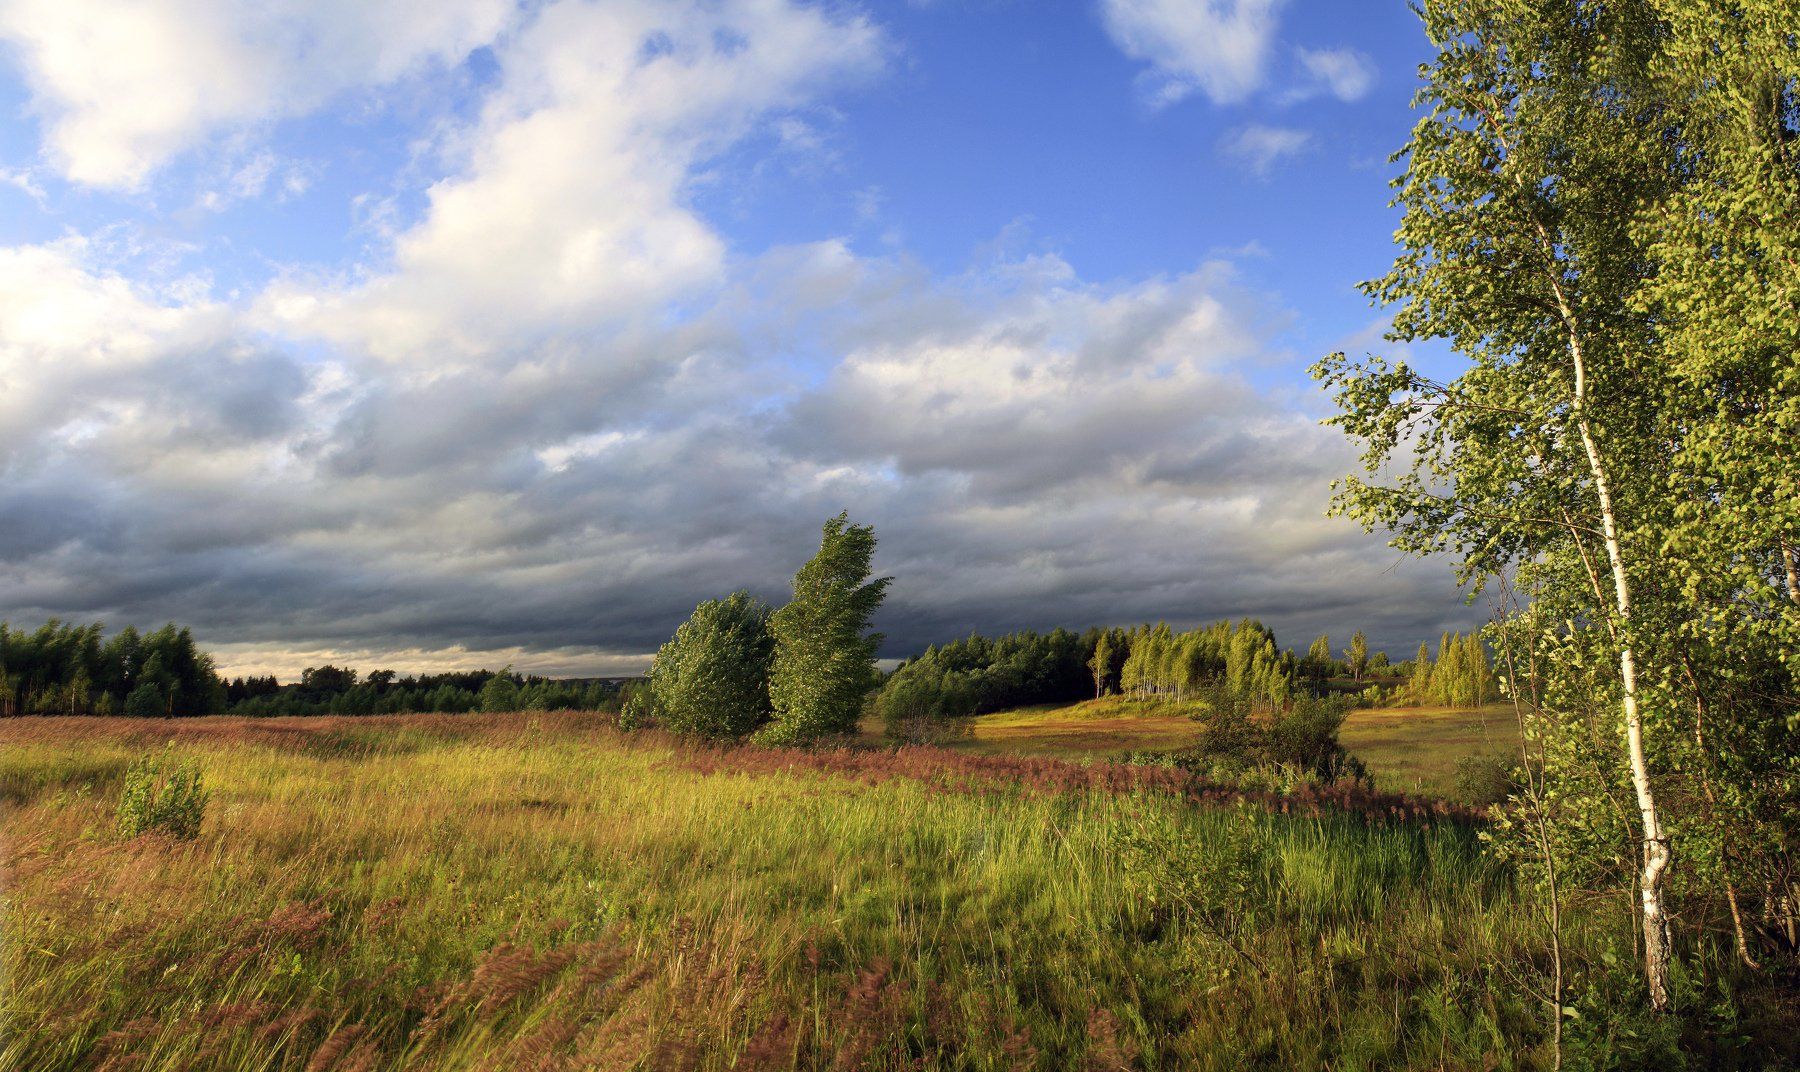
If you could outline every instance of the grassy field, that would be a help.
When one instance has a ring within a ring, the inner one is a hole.
[[[1433,707],[1356,710],[1351,712],[1339,736],[1346,747],[1366,762],[1382,790],[1440,796],[1454,795],[1456,761],[1468,756],[1513,756],[1518,750],[1517,725],[1509,705],[1466,709]],[[1133,751],[1174,750],[1194,744],[1200,735],[1197,725],[1179,705],[1108,698],[1069,705],[1037,706],[980,716],[970,721],[968,738],[949,742],[948,747],[990,754],[1022,754],[1074,759],[1118,757]],[[864,733],[872,742],[878,739],[879,725],[871,724]]]
[[[1446,811],[1352,794],[1241,798],[1172,770],[916,749],[895,752],[698,750],[655,734],[619,734],[592,716],[564,714],[243,720],[0,719],[0,795],[5,807],[4,1069],[13,1070],[747,1069],[1505,1069],[1546,1067],[1543,916],[1481,852],[1474,827]],[[1624,913],[1573,913],[1564,937],[1571,966],[1595,965],[1570,1002],[1570,1046],[1605,1064],[1660,1051],[1679,1031],[1636,1014],[1629,973],[1600,968],[1630,954]],[[197,761],[213,795],[198,839],[120,838],[114,820],[120,774],[136,754],[161,750]],[[1734,1011],[1743,1030],[1769,1011]]]
[[[1519,727],[1510,704],[1469,709],[1432,707],[1359,710],[1351,712],[1339,735],[1343,745],[1367,764],[1379,788],[1386,791],[1453,796],[1457,761],[1467,757],[1498,757],[1516,760],[1520,752]]]

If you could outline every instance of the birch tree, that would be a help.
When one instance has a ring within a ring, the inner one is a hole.
[[[1662,540],[1664,575],[1680,592],[1685,611],[1671,623],[1671,676],[1659,686],[1688,717],[1697,822],[1683,840],[1696,846],[1696,879],[1723,892],[1740,961],[1756,968],[1755,944],[1795,955],[1800,883],[1800,630],[1800,33],[1800,11],[1791,0],[1741,0],[1725,6],[1656,0],[1662,35],[1648,73],[1668,107],[1667,138],[1674,144],[1680,185],[1636,216],[1636,232],[1656,269],[1637,297],[1635,312],[1658,325],[1680,429],[1671,477],[1678,502]],[[1759,899],[1762,942],[1748,916]]]
[[[1092,673],[1096,699],[1102,698],[1111,673],[1114,656],[1113,640],[1110,631],[1102,631],[1099,635],[1091,658],[1088,665]]]
[[[1394,341],[1447,340],[1468,366],[1454,378],[1436,379],[1406,363],[1332,355],[1315,370],[1336,391],[1341,413],[1333,420],[1364,445],[1364,475],[1342,483],[1337,507],[1369,525],[1388,528],[1397,547],[1457,555],[1464,579],[1573,547],[1571,585],[1584,591],[1610,651],[1617,697],[1618,762],[1628,775],[1637,818],[1639,910],[1649,999],[1658,1010],[1671,1007],[1671,950],[1665,882],[1672,861],[1639,682],[1645,609],[1638,579],[1650,569],[1670,451],[1656,417],[1665,377],[1649,320],[1631,312],[1645,278],[1645,253],[1631,226],[1640,205],[1660,200],[1672,179],[1660,133],[1663,108],[1628,89],[1646,68],[1660,30],[1648,7],[1575,0],[1429,0],[1420,11],[1437,54],[1414,103],[1423,113],[1401,153],[1396,204],[1404,210],[1393,269],[1365,289],[1392,309]]]

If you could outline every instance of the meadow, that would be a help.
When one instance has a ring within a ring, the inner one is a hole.
[[[1340,741],[1366,763],[1382,790],[1441,797],[1455,796],[1457,763],[1467,757],[1515,758],[1519,750],[1519,732],[1513,708],[1502,703],[1470,708],[1435,706],[1351,710],[1340,732]],[[1124,757],[1137,752],[1175,751],[1195,744],[1203,733],[1182,704],[1160,701],[1137,701],[1110,696],[1069,705],[1038,705],[968,719],[965,736],[946,741],[946,747],[986,754],[1021,754],[1080,760]],[[863,729],[869,744],[879,743],[880,725],[870,722]]]
[[[654,732],[621,733],[594,713],[286,719],[0,719],[0,798],[5,802],[5,1022],[0,1067],[19,1070],[770,1069],[1516,1069],[1550,1067],[1544,914],[1481,849],[1477,816],[1456,806],[1352,790],[1242,794],[1172,769],[923,748],[881,751],[695,747]],[[1629,918],[1620,905],[1570,909],[1561,934],[1570,973],[1563,1046],[1569,1062],[1659,1068],[1679,1044],[1723,1067],[1781,1067],[1762,1041],[1787,1012],[1751,1001],[1735,1009],[1737,1041],[1634,1014]],[[195,760],[212,795],[198,838],[120,837],[114,815],[123,770],[146,750]]]

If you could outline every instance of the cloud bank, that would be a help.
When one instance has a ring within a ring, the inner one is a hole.
[[[192,623],[230,669],[282,671],[334,659],[419,669],[502,663],[560,673],[633,671],[698,600],[742,587],[774,600],[837,510],[877,525],[880,568],[898,578],[881,619],[892,657],[967,631],[1260,614],[1290,642],[1357,625],[1396,647],[1464,620],[1438,567],[1402,565],[1349,525],[1322,517],[1327,483],[1351,462],[1308,391],[1283,386],[1290,310],[1217,259],[1178,274],[1100,281],[1054,254],[993,257],[946,276],[897,251],[868,255],[841,236],[759,250],[737,249],[694,205],[693,188],[723,154],[761,134],[783,142],[796,111],[882,73],[893,52],[882,30],[860,14],[772,0],[594,5],[561,0],[533,10],[450,4],[377,48],[347,28],[168,1],[136,16],[210,59],[184,71],[147,59],[102,76],[67,58],[82,18],[9,5],[4,16],[45,122],[46,152],[73,182],[132,186],[223,129],[270,122],[482,49],[491,70],[475,107],[432,131],[422,156],[440,169],[368,257],[335,269],[287,269],[253,292],[224,294],[129,227],[0,248],[0,614]],[[1255,37],[1272,4],[1218,9],[1228,33]],[[1248,67],[1193,84],[1226,99],[1254,82]],[[373,35],[392,10],[365,4],[338,14]],[[117,99],[112,88],[136,78],[161,87],[153,100]],[[1157,5],[1109,4],[1108,20],[1159,18]],[[254,70],[212,100],[197,85],[238,69]]]

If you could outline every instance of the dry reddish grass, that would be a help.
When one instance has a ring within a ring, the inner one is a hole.
[[[546,732],[583,733],[612,727],[611,716],[594,712],[561,711],[548,713],[456,714],[417,714],[374,716],[324,716],[253,718],[226,716],[162,719],[82,717],[27,717],[0,719],[0,741],[12,745],[49,745],[63,748],[89,741],[133,745],[189,744],[228,745],[249,743],[294,751],[314,749],[319,741],[366,740],[375,745],[398,730],[443,740],[481,738],[500,745]]]

